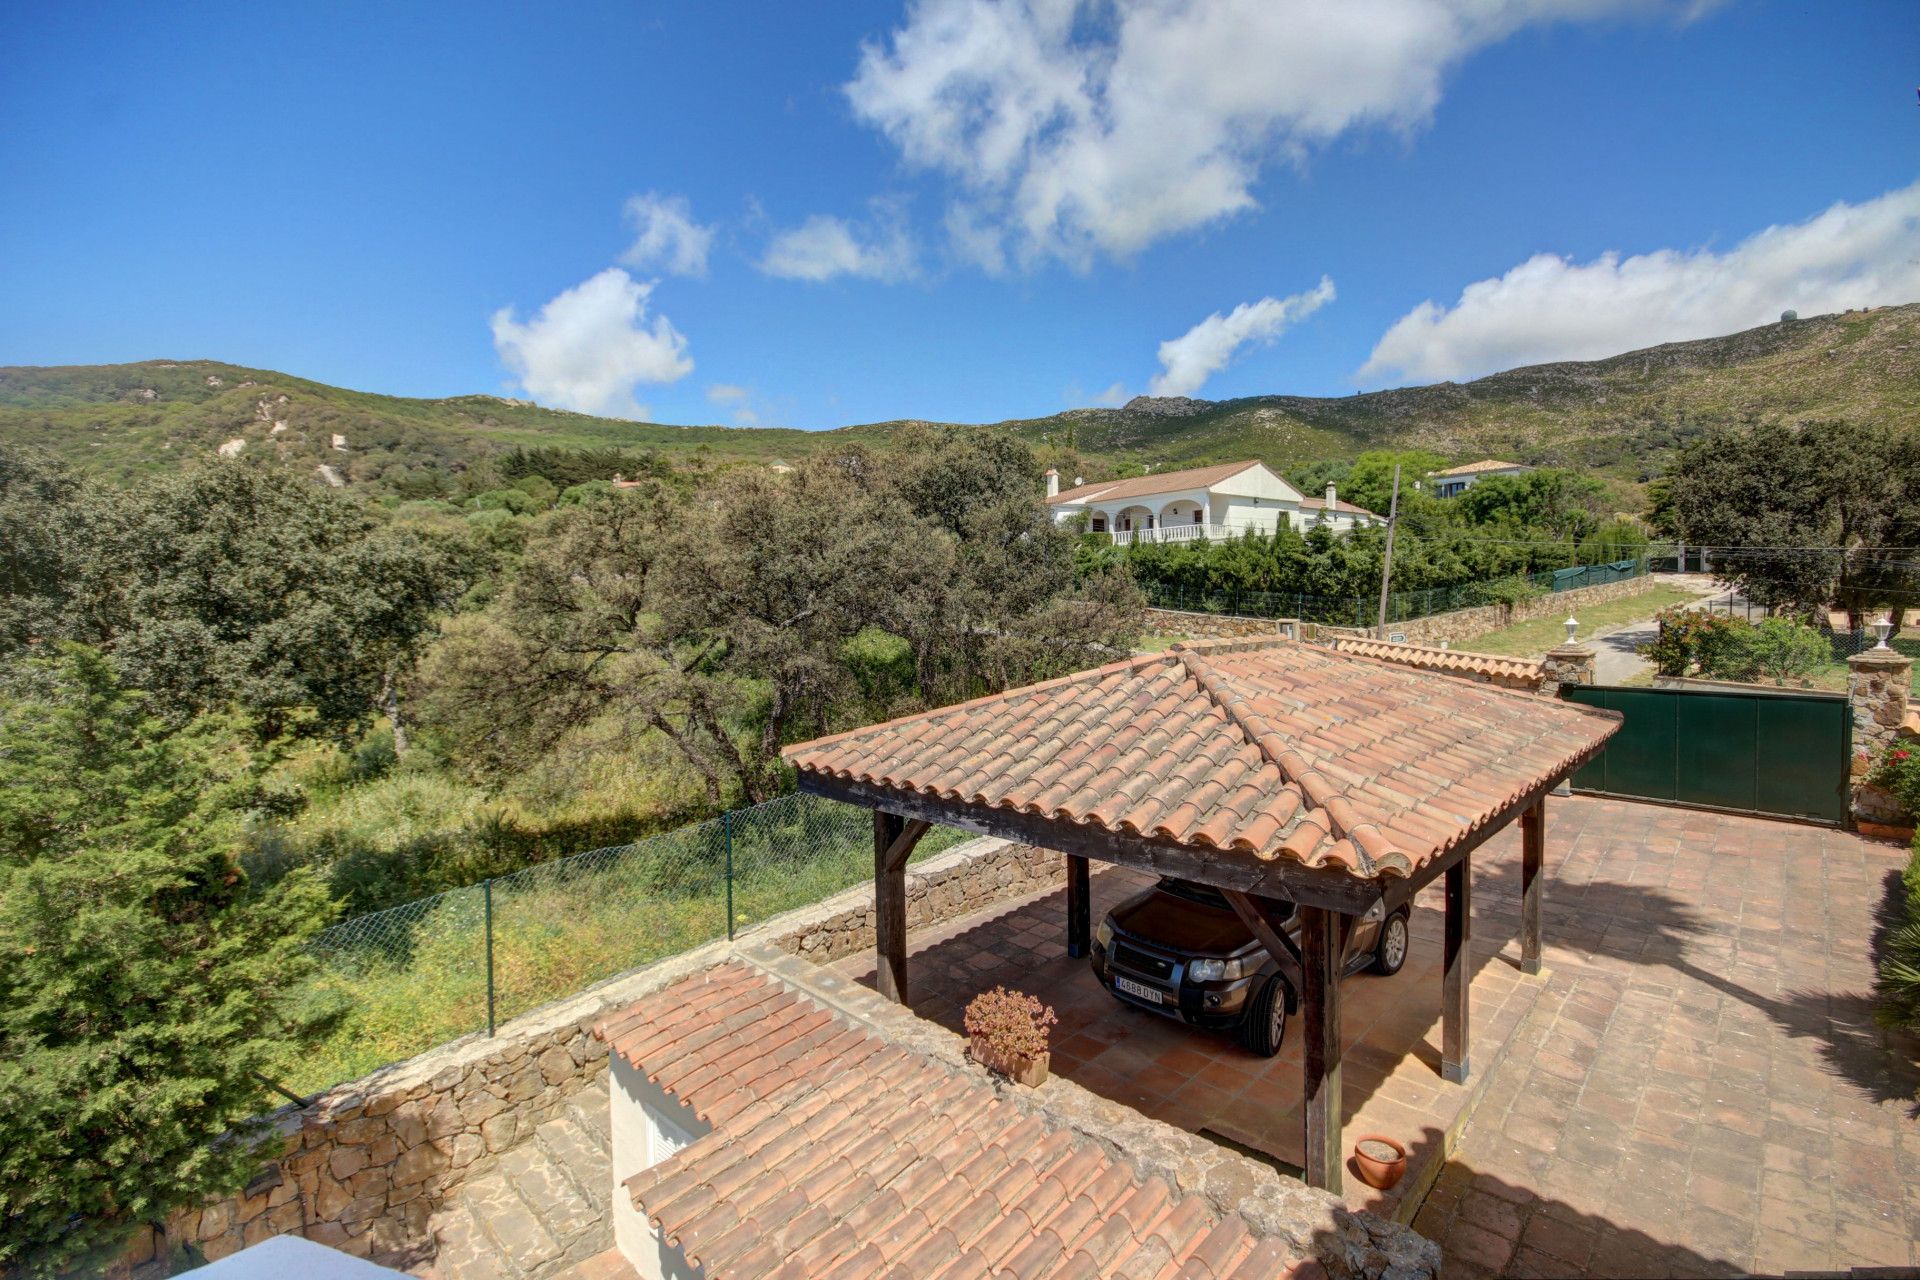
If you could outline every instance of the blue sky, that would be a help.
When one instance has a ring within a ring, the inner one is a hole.
[[[1653,0],[1354,0],[1347,4],[943,0],[830,4],[11,5],[0,9],[0,365],[211,357],[383,393],[529,393],[544,403],[667,421],[825,426],[899,417],[994,421],[1155,390],[1217,398],[1271,392],[1340,394],[1734,330],[1778,315],[1920,299],[1920,5],[1657,2]]]

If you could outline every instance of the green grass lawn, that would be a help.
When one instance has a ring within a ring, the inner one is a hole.
[[[1156,653],[1165,651],[1174,644],[1190,639],[1183,635],[1150,635],[1141,637],[1135,647],[1135,653]]]
[[[1691,603],[1702,598],[1696,593],[1682,588],[1658,586],[1641,594],[1573,609],[1579,624],[1579,637],[1585,639],[1599,631],[1650,618],[1659,610],[1674,604]],[[1455,647],[1475,652],[1522,657],[1544,653],[1564,639],[1565,629],[1562,619],[1550,617],[1537,619],[1492,631],[1462,641]]]

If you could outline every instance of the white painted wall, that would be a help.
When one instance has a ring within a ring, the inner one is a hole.
[[[665,1159],[684,1146],[711,1131],[690,1109],[615,1054],[610,1055],[610,1089],[614,1236],[617,1249],[645,1280],[703,1280],[705,1269],[691,1265],[680,1248],[667,1245],[656,1228],[635,1207],[623,1184],[636,1174]]]
[[[1303,495],[1286,481],[1263,464],[1258,464],[1213,485],[1212,490],[1215,494],[1233,497],[1260,498],[1263,506],[1269,503],[1290,502],[1297,503]]]
[[[1215,521],[1224,524],[1237,533],[1251,529],[1264,533],[1272,533],[1287,515],[1277,499],[1246,497],[1215,497]]]

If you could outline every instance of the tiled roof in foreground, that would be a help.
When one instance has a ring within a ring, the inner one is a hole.
[[[1393,662],[1417,668],[1485,680],[1506,687],[1536,689],[1544,679],[1544,666],[1537,661],[1426,646],[1350,637],[1338,637],[1327,643],[1336,651]]]
[[[676,982],[597,1027],[613,1054],[686,1103],[712,1130],[624,1184],[636,1207],[710,1277],[915,1277],[1191,1277],[1195,1280],[1322,1276],[1318,1263],[1294,1263],[1277,1240],[1257,1238],[1237,1215],[1225,1215],[1110,1156],[1094,1142],[1054,1127],[1000,1096],[986,1081],[896,1046],[761,971],[733,961]]]
[[[1591,757],[1618,727],[1620,715],[1353,654],[1277,639],[1200,643],[788,748],[785,755],[800,771],[982,808],[1006,810],[1265,861],[1283,858],[1365,877],[1405,876],[1483,827],[1513,803]]]

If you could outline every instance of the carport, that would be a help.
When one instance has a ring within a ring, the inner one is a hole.
[[[1619,725],[1619,715],[1368,657],[1276,639],[1194,644],[788,748],[802,789],[874,810],[877,977],[880,992],[904,1003],[908,992],[905,867],[916,842],[937,823],[1062,851],[1067,863],[1066,949],[1082,957],[1090,947],[1089,859],[1212,885],[1222,893],[1298,993],[1304,1030],[1305,1180],[1328,1190],[1340,1189],[1341,1035],[1339,982],[1354,921],[1374,907],[1390,913],[1435,879],[1445,876],[1442,1075],[1458,1083],[1469,1073],[1468,962],[1472,850],[1516,818],[1522,819],[1521,965],[1538,971],[1546,795],[1595,755]],[[1277,898],[1299,905],[1298,947],[1269,906]]]

